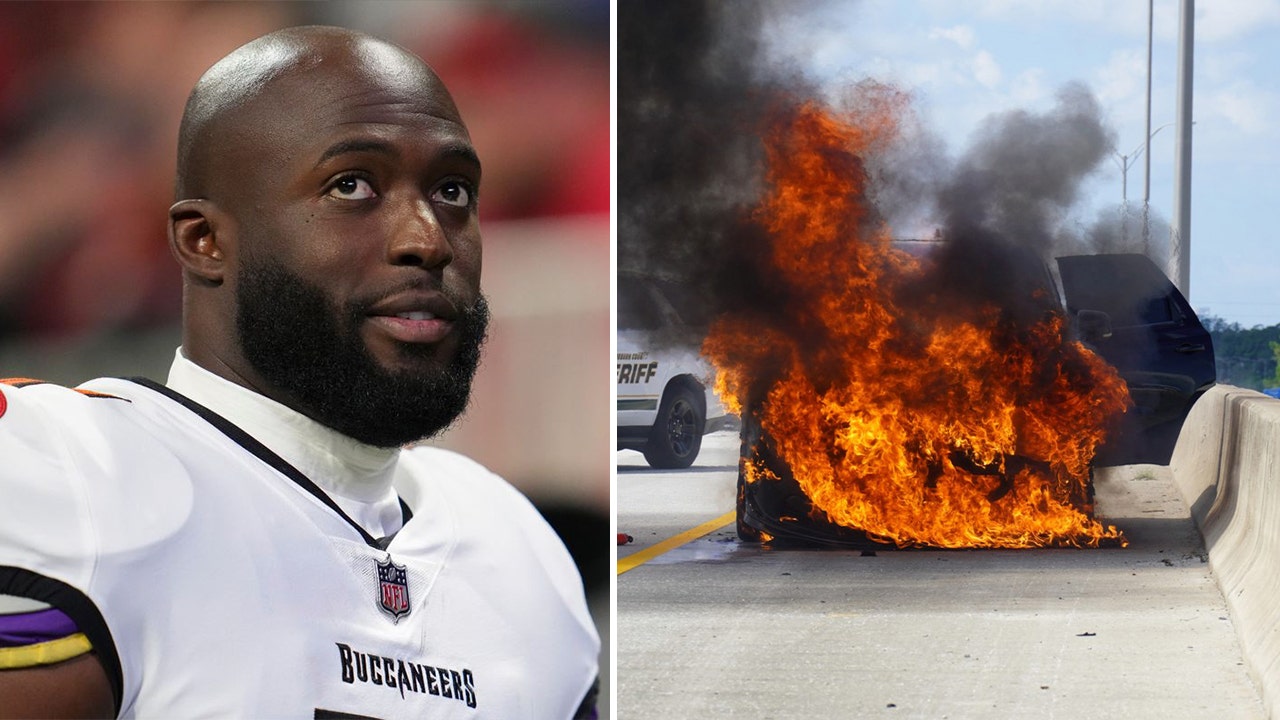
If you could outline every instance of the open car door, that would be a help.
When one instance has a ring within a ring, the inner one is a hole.
[[[1135,406],[1124,416],[1119,432],[1108,440],[1095,461],[1096,466],[1141,463],[1168,464],[1181,426],[1195,400],[1216,381],[1216,366],[1211,337],[1181,293],[1152,261],[1139,253],[1059,257],[1057,263],[1066,305],[1081,340],[1116,368],[1126,382]]]

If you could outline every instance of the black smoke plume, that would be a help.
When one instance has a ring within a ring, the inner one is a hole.
[[[618,5],[618,261],[620,272],[641,272],[685,283],[690,291],[680,311],[688,319],[703,323],[726,312],[794,332],[796,306],[769,269],[770,242],[748,216],[764,185],[763,135],[771,120],[802,102],[822,102],[839,112],[862,96],[855,85],[845,96],[829,101],[794,69],[768,63],[763,37],[771,12],[803,12],[805,4],[759,0],[625,0]],[[1050,309],[1052,298],[1032,291],[1047,278],[1045,263],[1060,254],[1143,251],[1140,212],[1108,212],[1086,227],[1073,213],[1084,181],[1099,169],[1114,149],[1115,135],[1104,122],[1098,103],[1084,86],[1072,83],[1059,90],[1055,105],[1044,113],[1013,111],[992,116],[980,127],[970,148],[953,160],[935,134],[907,112],[897,142],[872,158],[849,159],[872,178],[873,222],[932,220],[933,236],[944,241],[931,271],[907,291],[940,307],[997,304],[1015,323],[1033,322]],[[1150,237],[1161,237],[1162,219],[1151,218]]]
[[[697,0],[628,0],[618,5],[618,264],[621,272],[640,272],[688,284],[690,300],[680,310],[687,320],[702,324],[727,309],[761,304],[771,286],[759,273],[761,253],[767,252],[768,242],[744,217],[758,197],[763,171],[762,135],[770,108],[788,97],[813,95],[796,78],[764,67],[760,29],[771,7],[762,0],[746,0],[731,3]]]

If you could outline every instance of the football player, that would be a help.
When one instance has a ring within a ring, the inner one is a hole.
[[[10,381],[0,392],[0,716],[590,718],[599,646],[576,569],[562,544],[528,501],[507,483],[465,457],[438,449],[405,445],[438,433],[464,411],[489,316],[480,287],[481,239],[477,216],[482,166],[450,93],[431,68],[403,48],[360,33],[333,27],[299,27],[271,33],[236,50],[206,72],[189,97],[180,131],[175,202],[169,212],[169,242],[183,274],[183,336],[166,385],[139,379],[97,379],[73,389],[32,381]]]

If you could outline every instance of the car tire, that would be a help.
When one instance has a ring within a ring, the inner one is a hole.
[[[705,420],[699,396],[687,385],[678,385],[668,389],[663,398],[647,444],[643,452],[648,465],[657,469],[681,469],[691,466],[700,451]]]
[[[736,523],[736,530],[739,541],[757,543],[762,542],[762,536],[760,531],[747,523],[745,518],[746,512],[745,481],[740,470],[737,482]]]

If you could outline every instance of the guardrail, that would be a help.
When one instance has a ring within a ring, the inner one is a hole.
[[[1179,437],[1170,465],[1173,477],[1204,537],[1211,567],[1231,613],[1249,673],[1259,688],[1270,717],[1280,717],[1280,484],[1280,401],[1254,391],[1219,385],[1206,393],[1193,407]]]

